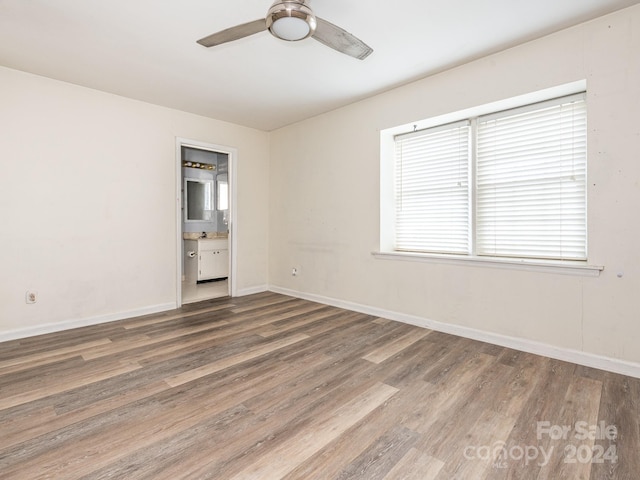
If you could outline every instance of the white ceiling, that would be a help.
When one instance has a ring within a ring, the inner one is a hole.
[[[0,65],[33,73],[148,102],[268,131],[327,111],[468,61],[640,2],[629,0],[314,0],[310,4],[316,15],[338,25],[363,40],[374,49],[374,53],[362,62],[339,53],[311,39],[293,43],[281,41],[264,32],[227,44],[208,49],[196,44],[196,40],[211,33],[265,16],[272,0],[108,0],[0,0]]]

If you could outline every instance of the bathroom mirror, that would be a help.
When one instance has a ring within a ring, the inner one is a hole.
[[[213,206],[213,181],[200,179],[185,178],[184,193],[185,222],[199,222],[212,220]]]

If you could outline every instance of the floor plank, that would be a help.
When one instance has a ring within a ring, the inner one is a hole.
[[[376,349],[363,357],[364,359],[372,362],[378,364],[398,353],[430,333],[427,329],[422,332],[411,331],[394,339],[386,344],[376,348]]]
[[[292,470],[296,465],[305,461],[324,446],[337,438],[344,432],[364,418],[372,411],[381,405],[399,390],[381,383],[377,383],[365,392],[350,400],[327,416],[313,422],[308,430],[302,431],[283,444],[273,449],[268,457],[262,456],[232,477],[233,480],[247,480],[259,478],[281,478]]]
[[[444,465],[444,462],[429,456],[413,447],[403,456],[385,476],[383,480],[434,480],[437,476]]]

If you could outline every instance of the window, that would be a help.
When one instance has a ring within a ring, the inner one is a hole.
[[[457,122],[395,136],[394,193],[395,215],[395,250],[401,251],[526,259],[587,260],[586,191],[586,115],[585,94],[579,94],[467,119]]]
[[[229,206],[229,198],[227,174],[219,174],[217,177],[217,210],[222,211],[228,210]]]
[[[447,125],[396,137],[396,199],[396,248],[402,250],[447,253],[468,253],[470,246],[469,223],[470,223],[469,184],[470,122],[466,121],[457,124]]]

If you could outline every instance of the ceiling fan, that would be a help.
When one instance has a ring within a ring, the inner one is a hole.
[[[207,48],[236,40],[267,30],[277,38],[288,41],[298,41],[310,37],[331,48],[352,57],[363,60],[374,51],[359,39],[341,28],[321,18],[315,16],[309,5],[309,0],[275,0],[273,4],[268,11],[265,19],[260,19],[223,30],[196,41]]]

